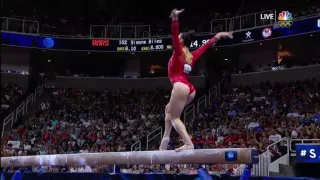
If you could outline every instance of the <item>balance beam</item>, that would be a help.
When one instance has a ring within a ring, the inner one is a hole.
[[[76,165],[130,165],[134,164],[141,165],[164,164],[258,164],[258,153],[256,150],[247,148],[226,148],[224,149],[203,149],[187,150],[176,152],[172,150],[162,151],[142,151],[120,152],[94,153],[61,154],[49,155],[23,156],[5,157],[1,157],[1,167],[5,168],[10,167],[19,167],[42,166],[53,166]]]

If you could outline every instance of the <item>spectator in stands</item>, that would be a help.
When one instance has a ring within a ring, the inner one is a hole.
[[[19,102],[23,100],[23,96],[26,92],[26,90],[22,87],[15,84],[4,84],[6,85],[1,85],[1,100],[0,98],[1,106],[1,112],[5,110],[10,110],[14,105],[18,105]]]
[[[292,138],[305,138],[307,139],[320,138],[319,133],[320,129],[317,125],[318,112],[317,107],[319,106],[320,96],[312,92],[316,89],[320,89],[320,82],[313,80],[303,82],[274,84],[264,83],[254,87],[240,87],[234,88],[232,92],[222,95],[216,100],[213,108],[206,112],[199,115],[193,122],[188,124],[189,131],[192,132],[192,138],[195,148],[218,148],[251,147],[257,149],[260,153],[264,153],[269,145],[280,140],[285,137]],[[275,160],[283,155],[286,151],[286,145],[281,142],[280,145],[273,146],[269,149],[273,155],[272,160]],[[231,167],[225,166],[217,166],[213,172],[224,171],[232,172],[238,167]],[[175,137],[170,145],[168,149],[173,149],[176,145],[181,143],[179,137]]]
[[[154,129],[158,127],[157,123],[163,118],[162,112],[156,109],[162,109],[166,101],[164,97],[167,92],[160,90],[147,93],[142,93],[138,91],[120,91],[114,92],[108,91],[104,91],[100,93],[88,92],[81,89],[67,90],[69,89],[57,89],[52,92],[52,98],[40,104],[39,111],[30,116],[26,125],[20,125],[14,129],[12,133],[2,139],[2,141],[7,147],[0,152],[6,156],[21,155],[38,155],[62,153],[93,153],[98,152],[131,151],[131,144]],[[55,172],[61,170],[66,171],[89,172],[88,167],[81,167],[67,169],[60,167],[49,167],[45,171]],[[143,105],[151,96],[157,104]],[[101,167],[91,167],[92,171],[101,170]],[[13,146],[10,142],[17,144],[17,147]]]
[[[105,91],[101,93],[88,92],[81,89],[72,90],[58,89],[53,92],[53,97],[50,101],[42,103],[38,111],[30,117],[26,125],[20,125],[9,134],[1,140],[5,148],[1,149],[1,156],[35,155],[63,153],[87,153],[121,151],[130,151],[131,144],[140,138],[142,131],[146,134],[155,128],[163,117],[161,112],[153,110],[165,105],[165,91],[156,95],[149,93],[142,93],[131,91],[115,92]],[[316,80],[293,83],[278,83],[274,84],[262,83],[258,86],[250,87],[237,87],[215,99],[212,106],[187,125],[196,148],[237,148],[251,147],[257,149],[261,154],[267,151],[266,147],[284,137],[293,138],[305,138],[309,139],[320,138],[319,117],[319,107],[320,97],[317,92],[320,88],[320,83]],[[193,166],[171,165],[165,166],[128,166],[122,170],[123,172],[140,173],[152,172],[195,173]],[[75,172],[99,172],[103,171],[110,172],[110,167],[93,166],[89,167],[81,166],[77,167],[47,167],[45,171],[56,172],[60,171]],[[239,166],[233,165],[212,165],[207,167],[210,173],[224,173],[233,174]],[[272,154],[272,160],[279,158],[286,152],[286,144],[281,143],[276,146],[271,146],[269,150]],[[180,137],[173,137],[168,149],[179,147],[182,143]],[[143,105],[144,101],[152,96],[157,97],[154,105]],[[113,111],[105,111],[109,108]]]

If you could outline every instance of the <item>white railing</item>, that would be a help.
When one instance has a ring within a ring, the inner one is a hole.
[[[190,104],[190,105],[185,108],[184,113],[184,123],[189,122],[193,119],[195,118],[196,114],[203,112],[203,111],[207,106],[211,104],[211,101],[215,98],[217,98],[220,93],[221,83],[222,85],[223,81],[222,79],[218,84],[211,89],[210,88],[209,93],[202,96],[197,100],[197,103]],[[152,133],[157,130],[157,129],[148,134],[147,139],[147,151],[149,147],[148,142],[155,138],[156,137],[153,137],[149,138],[151,134]],[[161,129],[161,137],[162,135],[162,127]],[[158,134],[154,135],[156,136],[160,135]]]
[[[225,31],[229,31],[236,32],[250,30],[255,28],[259,28],[268,27],[274,25],[276,25],[276,18],[268,20],[261,20],[260,18],[260,14],[274,14],[278,13],[274,10],[267,10],[265,11],[252,13],[239,16],[237,16],[229,18],[217,19],[211,20],[210,24],[211,28],[211,33],[216,33]],[[311,14],[298,17],[295,17],[293,21],[303,20],[306,19],[319,16],[319,13],[313,13],[315,14]]]
[[[138,141],[133,144],[132,143],[131,150],[132,151],[141,151],[141,141],[140,140]]]
[[[208,99],[209,104],[212,104],[210,103],[214,100],[213,99],[218,97],[221,93],[221,86],[224,81],[224,80],[223,78],[220,82],[219,80],[219,83],[211,89],[209,90]]]
[[[151,33],[151,29],[150,25],[127,25],[121,24],[123,25],[91,25],[90,28],[90,38],[136,38],[134,39],[141,38],[150,38]],[[128,36],[127,32],[130,31],[129,36]]]
[[[223,80],[211,89],[210,88],[209,93],[204,95],[198,99],[197,103],[190,104],[189,106],[185,108],[184,113],[184,123],[189,122],[193,119],[195,118],[196,114],[202,113],[204,109],[209,105],[210,105],[213,98],[217,98],[220,93],[220,89],[221,85],[223,82]],[[146,151],[147,150],[149,149],[149,142],[158,136],[161,135],[162,138],[162,127],[159,127],[147,135]],[[160,131],[156,134],[154,134],[156,131]],[[151,136],[153,134],[155,135]]]
[[[268,160],[267,156],[268,152],[265,152],[259,155],[259,163],[254,165],[253,164],[252,171],[252,175],[259,176],[263,176],[267,174],[267,172],[266,172],[268,168],[267,169]],[[236,171],[235,175],[240,176],[241,176],[246,166],[247,165],[243,164],[238,168],[237,167]]]
[[[39,33],[39,36],[46,36],[59,38],[63,38],[78,39],[87,39],[91,38],[89,36],[75,35],[74,36],[70,35],[63,35],[51,34]]]
[[[161,127],[159,127],[157,128],[151,132],[147,135],[146,148],[147,152],[149,149],[149,142],[156,138],[156,137],[160,136],[160,140],[162,138],[163,132],[163,128]]]
[[[27,99],[23,102],[10,114],[4,119],[2,129],[1,136],[3,137],[5,130],[7,125],[10,125],[10,129],[13,125],[13,124],[17,119],[17,117],[19,114],[24,115],[28,110],[29,105],[33,105],[36,100],[36,98],[40,96],[43,92],[43,85],[41,85],[37,87],[34,93],[30,94]]]
[[[274,146],[274,145],[278,145],[279,143],[284,142],[286,141],[287,147],[287,151],[283,156],[289,153],[289,140],[288,138],[284,138],[280,140],[271,144],[267,147],[267,151],[259,155],[259,163],[254,165],[253,166],[252,171],[252,175],[257,176],[269,176],[269,172],[271,161],[271,152],[270,148]],[[236,175],[241,175],[243,172],[246,165],[241,165],[236,171]]]
[[[287,148],[286,153],[282,154],[282,156],[284,156],[288,154],[289,154],[289,138],[285,137],[287,138],[284,138],[278,141],[271,144],[267,147],[267,166],[265,170],[263,170],[264,173],[267,172],[267,175],[262,175],[265,176],[270,176],[270,166],[272,162],[271,161],[271,150],[270,150],[272,147],[281,143],[284,142],[284,145],[288,147]]]
[[[249,30],[255,28],[272,26],[275,23],[274,20],[260,20],[260,13],[274,13],[274,10],[266,10],[268,11],[258,12],[229,18],[210,20],[210,32],[200,32],[196,34],[201,35],[213,35],[211,34],[223,31],[231,31],[235,32]],[[11,17],[0,17],[3,19],[2,26],[2,31],[14,32],[16,31],[11,31],[9,25],[9,21],[21,21],[22,30],[18,30],[24,33],[30,33],[39,35],[39,31],[40,27],[38,21],[23,17],[9,18]],[[171,35],[169,34],[159,36],[155,35],[151,35],[150,29],[153,28],[149,27],[145,34],[144,32],[142,38],[150,37],[159,38],[171,37]],[[84,39],[89,37],[87,36],[57,35],[51,34],[43,34],[43,35],[55,37],[60,37],[77,38]],[[319,16],[319,12],[314,14],[310,14],[303,16],[299,17],[295,17],[294,21],[298,20],[302,20],[313,17]],[[104,37],[106,33],[105,27],[111,27],[116,25],[92,25],[102,28],[99,32],[103,32]],[[246,27],[243,26],[248,20],[254,22],[254,25]],[[137,34],[137,30],[133,28],[132,30]],[[92,27],[90,27],[90,31],[92,31]],[[150,25],[140,25],[143,26],[148,26]],[[110,38],[113,39],[120,39],[118,38]],[[33,33],[31,32],[36,31]],[[122,25],[117,25],[120,26]]]
[[[256,28],[269,26],[274,24],[276,20],[261,20],[260,18],[260,14],[273,14],[276,12],[273,10],[267,10],[265,11],[257,12],[249,14],[242,15],[229,18],[227,18],[211,20],[210,27],[211,25],[211,33],[216,33],[224,31],[237,31],[245,29],[251,29]],[[251,21],[250,26],[246,26],[249,21]]]
[[[209,104],[211,104],[211,103],[215,97],[216,98],[218,95],[218,88],[219,87],[215,86],[213,88],[209,90],[208,99]]]
[[[203,95],[203,96],[199,98],[197,102],[197,106],[196,110],[197,114],[201,113],[206,108],[208,104],[207,97],[208,97],[207,95]]]
[[[184,113],[184,124],[186,121],[189,122],[195,118],[196,114],[203,112],[203,111],[206,107],[210,105],[213,99],[218,97],[219,94],[220,96],[220,89],[221,85],[223,82],[223,80],[221,80],[218,84],[209,90],[209,93],[202,96],[198,99],[197,103],[190,104],[189,106],[185,108]]]
[[[195,104],[193,104],[189,105],[189,106],[185,108],[184,113],[184,123],[186,123],[186,121],[189,122],[191,121],[191,119],[195,118],[196,111]]]
[[[163,132],[162,127],[158,127],[160,128],[157,128],[148,134],[146,138],[147,138],[146,145],[146,149],[148,152],[149,148],[149,142],[155,138],[160,135],[160,138],[162,138],[162,136]],[[140,140],[138,141],[133,144],[132,143],[131,150],[132,151],[141,151],[141,142]]]
[[[1,31],[17,32],[22,33],[35,34],[39,34],[39,30],[40,24],[39,26],[39,21],[33,20],[24,19],[16,18],[4,17],[0,17],[2,21],[1,27]],[[12,30],[11,26],[13,27],[18,26],[22,27],[18,29],[14,28]]]

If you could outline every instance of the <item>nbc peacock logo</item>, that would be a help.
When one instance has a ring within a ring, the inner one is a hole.
[[[281,21],[292,21],[293,19],[292,14],[288,11],[283,11],[280,13],[279,14],[278,20]]]
[[[279,13],[278,22],[279,26],[283,28],[290,28],[292,26],[293,22],[293,18],[292,13],[291,13],[288,11],[281,11],[283,12]]]

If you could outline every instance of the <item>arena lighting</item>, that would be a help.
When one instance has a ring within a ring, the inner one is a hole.
[[[131,165],[136,164],[140,165],[163,164],[257,164],[259,160],[257,150],[248,148],[225,148],[223,149],[204,149],[186,150],[179,152],[173,150],[161,151],[142,151],[120,152],[94,153],[63,154],[48,155],[26,156],[1,157],[1,168],[14,167],[48,166],[81,165]]]

